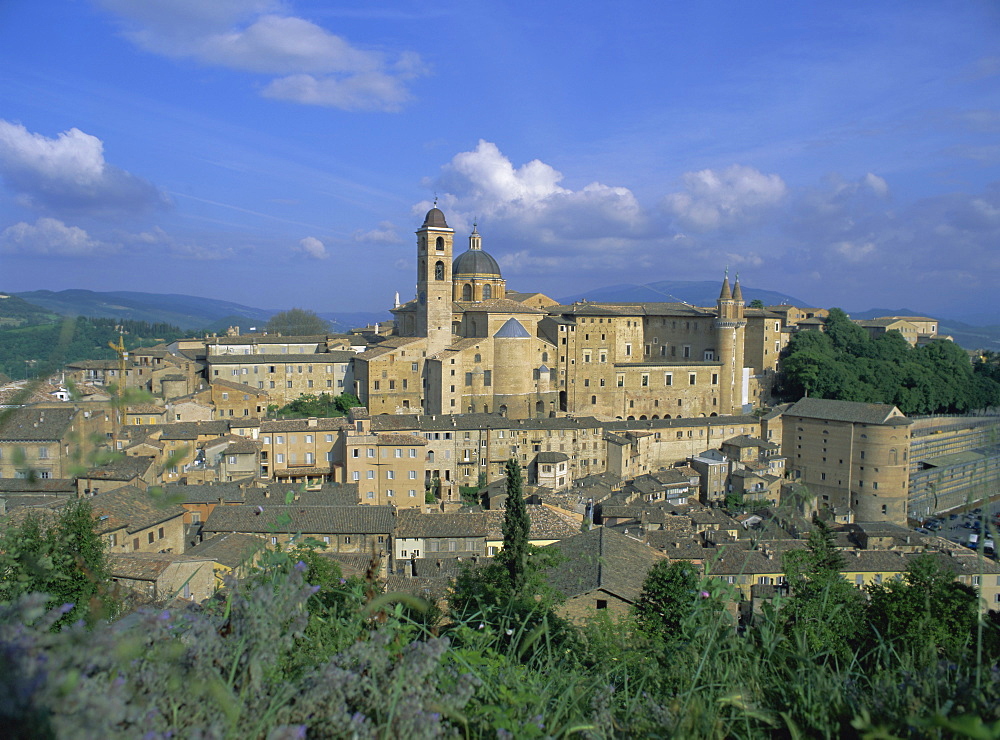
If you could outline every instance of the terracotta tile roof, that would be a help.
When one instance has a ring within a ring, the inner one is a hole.
[[[526,508],[531,522],[529,538],[533,540],[562,539],[572,537],[580,532],[581,522],[544,505],[529,505]],[[504,510],[492,510],[485,512],[488,539],[493,540],[502,539],[501,525],[504,517]]]
[[[207,567],[211,567],[211,559],[170,553],[109,553],[108,558],[109,571],[112,577],[156,582],[168,568],[176,563],[202,563]]]
[[[247,384],[234,382],[228,380],[212,378],[211,385],[240,392],[241,393],[252,395],[268,395],[266,390],[254,387]]]
[[[663,559],[654,549],[632,538],[603,527],[599,527],[549,546],[562,554],[565,559],[545,574],[550,584],[565,596],[570,597],[600,588],[631,603],[638,599],[647,573],[653,565]]]
[[[124,455],[101,466],[89,469],[79,477],[89,480],[102,480],[127,481],[141,477],[146,474],[156,461],[156,457],[146,456]]]
[[[14,479],[0,478],[0,495],[5,496],[11,495],[52,494],[75,494],[77,490],[75,479]]]
[[[43,441],[59,441],[68,433],[78,412],[77,408],[53,408],[26,407],[11,409],[0,409],[0,441],[28,442]]]
[[[234,533],[222,533],[209,538],[187,550],[185,555],[210,559],[220,564],[231,568],[250,563],[255,555],[266,547],[266,541],[262,536]]]
[[[208,355],[205,359],[206,365],[259,364],[289,365],[302,363],[327,364],[347,363],[356,356],[354,352],[349,350],[335,350],[328,352],[273,354],[216,354]]]
[[[273,533],[292,534],[391,534],[395,524],[392,506],[307,506],[293,505],[270,506],[236,505],[238,506],[217,506],[202,527],[205,532],[235,532],[269,534]]]
[[[280,432],[293,432],[326,431],[338,431],[347,425],[346,417],[334,417],[332,418],[315,418],[315,425],[310,426],[310,419],[297,419],[277,421],[261,421],[260,426],[260,434],[266,434]]]
[[[183,516],[186,510],[180,505],[167,503],[166,499],[158,500],[151,494],[132,486],[125,486],[110,492],[98,494],[89,499],[97,523],[96,528],[98,532],[105,533],[124,527],[130,534]]]
[[[800,400],[787,409],[786,415],[846,422],[860,423],[878,425],[890,423],[909,423],[908,419],[899,416],[898,409],[892,405],[831,400],[808,397]]]
[[[437,513],[425,514],[412,511],[401,510],[398,515],[395,536],[401,538],[479,537],[485,537],[487,533],[486,518],[485,513]]]

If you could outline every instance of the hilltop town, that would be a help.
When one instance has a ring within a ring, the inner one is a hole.
[[[648,570],[659,561],[684,561],[736,587],[733,609],[751,614],[784,588],[783,553],[803,548],[817,521],[832,527],[845,559],[844,578],[860,587],[900,577],[920,553],[932,553],[961,582],[978,588],[984,609],[1000,606],[1000,566],[922,523],[985,505],[1000,492],[1000,417],[993,415],[909,417],[892,405],[811,398],[777,404],[774,395],[782,351],[796,333],[823,331],[826,309],[745,305],[740,281],[722,277],[715,307],[672,303],[578,303],[563,305],[539,292],[513,291],[474,227],[466,250],[455,255],[454,231],[436,206],[416,231],[416,295],[391,309],[395,321],[342,334],[291,336],[231,331],[222,336],[192,337],[120,354],[117,360],[72,362],[39,382],[8,383],[0,392],[0,505],[9,519],[60,509],[75,499],[88,498],[109,556],[112,578],[138,602],[210,598],[228,574],[240,575],[264,549],[312,537],[346,573],[365,574],[375,562],[382,587],[442,600],[463,566],[487,563],[503,545],[504,467],[513,458],[524,470],[532,543],[607,564],[589,572],[558,565],[547,576],[563,597],[562,615],[579,620],[603,610],[623,614],[635,605]],[[934,318],[907,316],[856,322],[873,337],[896,331],[912,346],[943,341]],[[320,395],[354,400],[344,416],[277,419],[272,411]]]

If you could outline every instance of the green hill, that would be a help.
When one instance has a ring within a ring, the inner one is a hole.
[[[5,327],[30,325],[54,321],[58,319],[58,314],[29,302],[14,294],[0,292],[0,328]]]

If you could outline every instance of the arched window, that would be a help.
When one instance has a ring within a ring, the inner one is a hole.
[[[482,294],[483,300],[487,300],[492,298],[492,287],[489,283],[483,286],[483,290]]]
[[[438,261],[435,265],[435,280],[444,280],[444,262]]]
[[[542,356],[542,362],[544,363],[548,362],[548,353],[543,351]]]
[[[898,464],[898,455],[897,450],[894,448],[889,450],[889,464],[893,465]]]
[[[431,450],[427,452],[427,461],[430,462],[434,462],[434,452],[435,451]]]
[[[463,287],[462,296],[462,300],[467,302],[472,301],[473,297],[472,285],[467,283]]]
[[[474,356],[474,361],[475,363],[479,363],[482,361],[481,354],[477,353]]]
[[[436,240],[435,245],[435,249],[439,251],[444,250],[444,241],[443,237],[439,236]]]

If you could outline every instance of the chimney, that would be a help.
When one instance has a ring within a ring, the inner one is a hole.
[[[266,498],[270,498],[271,497],[271,493],[269,489],[265,489],[264,493],[264,497]]]

